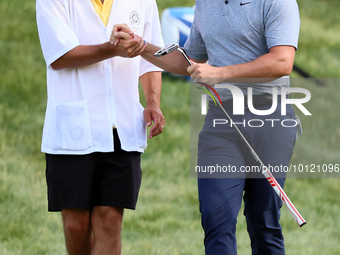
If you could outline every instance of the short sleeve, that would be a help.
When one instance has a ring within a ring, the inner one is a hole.
[[[298,6],[296,0],[269,0],[265,1],[264,10],[264,22],[266,42],[269,49],[275,46],[286,45],[295,47],[297,50],[298,44],[300,25],[300,18]]]
[[[145,11],[146,11],[145,15],[146,19],[144,26],[143,37],[144,40],[153,44],[157,46],[162,47],[164,46],[163,38],[162,38],[159,18],[158,13],[158,9],[155,0],[149,0]],[[141,57],[140,68],[140,76],[148,72],[157,71],[161,71],[163,70],[159,68],[142,58]]]
[[[39,37],[45,61],[48,66],[63,55],[75,47],[79,46],[79,42],[78,39],[68,24],[69,22],[69,16],[62,0],[36,0],[36,15]]]
[[[194,18],[193,23],[190,30],[190,34],[186,42],[183,47],[187,55],[191,58],[199,60],[206,60],[208,59],[208,55],[206,49],[206,47],[200,32],[199,29],[199,24],[196,11],[198,9],[195,9],[195,14]]]

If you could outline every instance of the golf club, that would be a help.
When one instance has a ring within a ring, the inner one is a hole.
[[[199,83],[202,85],[209,91],[227,117],[230,122],[241,138],[250,150],[254,158],[261,166],[263,175],[265,176],[269,183],[273,188],[282,201],[286,206],[296,221],[299,226],[301,227],[307,223],[290,200],[271,172],[269,170],[264,164],[242,133],[233,121],[229,114],[226,111],[222,105],[222,103],[216,91],[209,85],[203,83]],[[166,46],[159,50],[153,55],[156,57],[161,57],[174,51],[178,50],[191,66],[192,64],[185,52],[180,48],[178,44],[174,43]]]

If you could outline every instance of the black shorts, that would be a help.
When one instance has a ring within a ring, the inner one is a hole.
[[[140,166],[140,152],[127,152],[121,149],[120,142],[116,130],[114,130],[114,152],[102,153],[104,152],[96,152],[85,155],[62,155],[46,154],[46,176],[48,192],[48,211],[60,211],[64,209],[78,208],[91,210],[95,206],[104,206],[121,207],[131,209],[135,209],[141,183],[142,173]]]

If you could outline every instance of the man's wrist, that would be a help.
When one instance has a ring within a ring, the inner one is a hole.
[[[109,42],[107,42],[101,45],[102,50],[107,57],[108,55],[108,58],[111,58],[117,56],[117,53],[116,46],[115,46]]]
[[[230,76],[229,69],[231,69],[227,66],[223,66],[225,67],[218,67],[219,69],[219,77],[220,77],[222,81],[220,82],[222,82],[228,79],[233,78],[231,77]]]
[[[154,98],[150,99],[148,99],[146,104],[148,108],[148,106],[155,106],[159,108],[160,108],[160,100],[158,100]]]
[[[154,49],[155,46],[151,44],[144,40],[145,44],[145,46],[143,52],[142,51],[141,56],[146,55],[150,55],[154,56],[153,55],[157,50]]]

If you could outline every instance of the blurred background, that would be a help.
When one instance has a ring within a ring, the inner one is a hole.
[[[60,213],[47,213],[44,154],[40,152],[41,135],[46,103],[46,69],[39,43],[35,19],[35,0],[0,0],[0,255],[10,255],[65,254],[63,234]],[[149,141],[149,146],[142,159],[143,179],[137,211],[125,211],[123,226],[123,254],[152,255],[194,255],[204,254],[203,239],[197,197],[196,179],[190,177],[190,84],[187,80],[164,74],[163,84],[162,111],[166,118],[166,124],[163,134]],[[292,160],[292,164],[340,164],[340,147],[339,94],[340,46],[340,0],[298,0],[301,17],[301,33],[295,64],[311,75],[324,81],[321,85],[313,82],[306,82],[302,85],[312,93],[312,99],[305,106],[314,116],[306,117],[297,111],[302,120],[304,132],[297,142]],[[282,224],[285,237],[287,254],[292,255],[331,255],[340,254],[340,200],[339,196],[340,178],[318,178],[302,179],[295,178],[286,180],[285,191],[307,221],[307,225],[300,229],[286,208],[282,209]],[[238,250],[240,255],[251,254],[245,221],[241,209],[237,226]],[[157,0],[160,13],[167,7],[194,6],[194,0]],[[292,77],[302,77],[298,72],[293,72]]]

